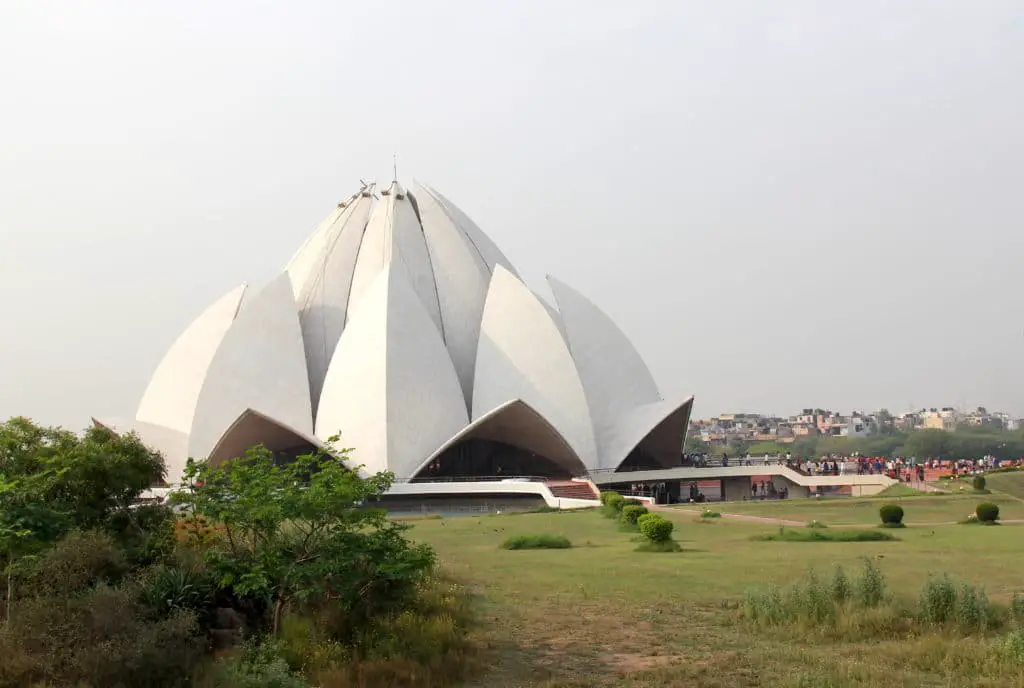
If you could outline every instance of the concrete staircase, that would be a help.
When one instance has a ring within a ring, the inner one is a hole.
[[[599,499],[599,495],[595,491],[590,484],[586,482],[570,481],[547,481],[546,484],[554,497],[559,498],[563,498],[589,500],[594,500]]]

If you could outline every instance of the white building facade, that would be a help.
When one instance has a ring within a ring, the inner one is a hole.
[[[281,454],[306,451],[337,435],[364,472],[393,471],[399,480],[518,475],[566,477],[625,466],[669,467],[678,465],[693,399],[664,399],[644,362],[622,331],[589,300],[562,282],[549,278],[555,304],[533,293],[499,249],[462,211],[433,189],[421,185],[411,192],[394,182],[379,193],[367,186],[339,205],[310,236],[275,280],[257,291],[241,284],[214,302],[178,337],[157,367],[139,405],[132,430],[166,457],[171,484],[178,480],[189,456],[217,463],[236,457],[257,443]]]

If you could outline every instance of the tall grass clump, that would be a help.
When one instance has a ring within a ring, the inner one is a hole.
[[[820,528],[798,529],[788,529],[780,526],[778,532],[751,536],[751,540],[760,541],[808,542],[867,542],[894,541],[899,539],[884,531],[862,529],[840,530],[824,530]]]
[[[1016,592],[1011,599],[1009,610],[1009,617],[1014,626],[1019,630],[1024,631],[1024,596]]]
[[[922,588],[920,599],[920,612],[922,620],[935,626],[951,626],[965,633],[984,631],[995,622],[994,613],[984,589],[964,582],[959,586],[946,574],[940,576],[930,576]],[[1012,619],[1013,611],[1011,603],[1010,615]]]
[[[501,548],[510,550],[533,549],[566,549],[571,547],[571,543],[566,537],[558,535],[542,533],[543,534],[523,534],[510,536],[502,543]]]
[[[879,606],[887,597],[887,582],[884,575],[874,562],[865,557],[861,576],[857,583],[856,590],[858,603],[864,607],[871,608]]]
[[[837,604],[844,604],[851,600],[853,595],[853,590],[852,585],[845,571],[842,567],[837,565],[834,571],[830,584],[831,597]]]
[[[955,585],[947,573],[939,577],[929,576],[922,589],[920,597],[920,606],[922,618],[927,622],[938,625],[945,624],[952,619],[956,609],[957,601],[957,593]]]

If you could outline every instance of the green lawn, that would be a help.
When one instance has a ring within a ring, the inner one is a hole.
[[[986,476],[987,484],[988,489],[1002,492],[1020,499],[1024,500],[1024,471],[1016,471],[1018,472],[994,473]]]
[[[635,552],[636,541],[594,511],[416,521],[411,536],[435,547],[445,569],[479,593],[480,624],[475,633],[482,650],[483,673],[471,685],[569,687],[618,685],[637,686],[906,686],[1007,685],[970,672],[948,658],[954,639],[933,637],[869,643],[794,642],[783,633],[756,632],[741,623],[728,603],[742,599],[746,591],[771,583],[784,584],[799,578],[811,567],[828,574],[837,563],[855,572],[866,555],[879,563],[896,594],[915,598],[928,572],[943,572],[984,585],[993,601],[1006,601],[1014,591],[1024,591],[1019,545],[1024,541],[1024,525],[983,528],[964,526],[909,527],[898,531],[899,542],[755,542],[750,536],[779,530],[777,526],[723,519],[701,519],[683,511],[666,514],[677,524],[676,537],[686,550],[679,554],[643,554]],[[829,523],[859,523],[877,518],[877,505],[867,499],[832,503],[788,502],[785,513]],[[957,496],[904,499],[909,522],[934,518],[943,522],[965,514],[978,499]],[[573,549],[507,551],[499,547],[507,537],[531,533],[561,534],[573,542]],[[956,652],[971,652],[973,640],[957,640]]]
[[[738,502],[730,502],[715,507],[723,513],[740,514],[803,522],[817,519],[829,525],[878,524],[879,520],[878,510],[881,505],[892,503],[901,505],[905,512],[904,521],[909,524],[933,524],[958,522],[973,512],[978,503],[989,501],[999,505],[1002,519],[1007,520],[1024,519],[1024,502],[1005,495],[996,493],[988,495],[956,494],[945,496],[916,496],[893,498],[835,498],[818,500],[802,499]],[[688,511],[692,507],[680,507]]]

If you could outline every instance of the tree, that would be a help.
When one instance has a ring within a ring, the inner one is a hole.
[[[906,456],[925,459],[932,458],[949,457],[953,444],[949,432],[939,429],[923,429],[910,434],[901,452]]]
[[[883,435],[891,435],[896,433],[895,419],[887,409],[883,408],[877,414],[878,427],[877,430],[878,434]]]
[[[347,453],[315,451],[286,464],[276,465],[272,452],[257,445],[240,458],[216,467],[190,460],[185,471],[186,490],[174,498],[185,506],[200,529],[206,521],[218,530],[214,545],[206,550],[206,558],[217,577],[220,588],[242,598],[252,599],[270,611],[269,627],[276,634],[282,614],[290,605],[313,606],[328,599],[342,610],[350,631],[406,599],[434,565],[433,551],[424,546],[413,546],[401,535],[407,527],[387,518],[384,510],[367,507],[388,489],[393,476],[383,472],[364,479],[343,464]]]
[[[684,443],[683,451],[687,454],[699,454],[710,455],[712,448],[709,443],[705,442],[698,436],[692,435],[688,435]]]
[[[144,446],[135,435],[119,435],[101,427],[90,428],[80,437],[64,429],[40,426],[25,418],[16,417],[0,425],[0,568],[7,576],[6,612],[9,616],[13,594],[13,575],[19,567],[72,530],[97,528],[128,537],[142,533],[137,521],[146,512],[138,512],[132,508],[141,493],[164,476],[163,457]]]
[[[750,444],[742,439],[736,438],[729,442],[726,450],[729,455],[734,457],[737,456],[741,456],[747,453],[749,445]]]

